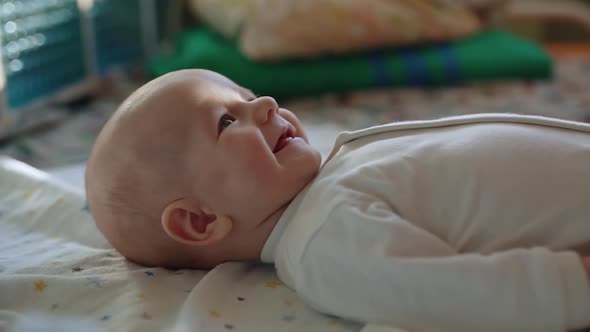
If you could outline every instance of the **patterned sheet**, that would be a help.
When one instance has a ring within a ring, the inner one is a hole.
[[[97,230],[89,214],[83,194],[76,188],[69,188],[40,171],[9,158],[0,157],[0,331],[169,331],[250,331],[254,332],[295,331],[324,331],[343,332],[361,330],[361,325],[318,314],[301,302],[293,291],[282,285],[271,266],[230,263],[219,266],[210,272],[199,270],[170,270],[158,268],[146,268],[127,261],[110,246]]]
[[[191,290],[205,274],[204,271],[149,269],[128,262],[112,249],[98,231],[88,212],[83,195],[74,188],[68,188],[55,182],[44,173],[8,158],[0,158],[0,331],[22,330],[27,331],[79,331],[81,326],[98,331],[159,331],[173,326],[178,312]],[[67,321],[74,326],[68,329],[58,319]],[[36,313],[51,315],[51,319],[36,317]],[[34,329],[35,324],[41,324],[43,329]]]
[[[280,282],[272,266],[240,263],[227,263],[217,267],[208,273],[193,290],[183,307],[176,327],[178,332],[199,331],[243,331],[247,332],[280,331],[340,332],[361,331],[366,332],[362,324],[342,320],[335,317],[318,314],[300,301],[295,293]]]

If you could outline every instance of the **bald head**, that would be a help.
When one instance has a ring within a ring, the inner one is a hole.
[[[143,86],[126,99],[116,111],[100,133],[88,160],[86,176],[86,189],[90,209],[98,227],[115,248],[132,260],[147,265],[188,267],[195,261],[190,248],[168,238],[161,228],[160,219],[163,208],[175,199],[193,195],[191,187],[183,181],[182,175],[187,171],[184,160],[191,129],[190,111],[182,102],[191,96],[192,87],[204,80],[215,80],[233,83],[221,75],[202,70],[186,70],[169,74],[156,79]]]
[[[272,97],[258,97],[219,74],[201,70],[186,70],[168,74],[145,85],[130,96],[119,108],[105,126],[97,139],[87,164],[86,187],[90,209],[98,227],[115,248],[128,258],[145,265],[175,267],[210,267],[226,261],[259,259],[260,252],[280,213],[293,198],[317,173],[321,160],[319,152],[309,145],[302,126],[294,114],[280,107]]]

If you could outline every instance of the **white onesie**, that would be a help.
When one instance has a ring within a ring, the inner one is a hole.
[[[313,307],[322,312],[360,321],[419,331],[560,331],[590,326],[590,287],[579,254],[590,255],[590,125],[540,117],[499,114],[487,114],[426,121],[397,123],[341,134],[318,175],[290,204],[264,246],[261,260],[275,264],[279,277]]]

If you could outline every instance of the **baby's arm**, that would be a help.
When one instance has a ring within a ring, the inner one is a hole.
[[[351,204],[341,206],[329,217],[344,221],[327,225],[322,231],[322,241],[311,242],[302,261],[300,280],[297,290],[312,306],[323,312],[359,321],[372,322],[413,330],[480,330],[483,325],[489,331],[511,329],[550,331],[575,330],[590,324],[587,312],[590,302],[587,295],[590,264],[590,257],[583,257],[572,251],[555,252],[545,248],[523,248],[485,254],[459,252],[437,236],[406,221],[394,213],[386,214],[381,210],[362,211]],[[367,234],[358,232],[356,218],[364,220]],[[354,241],[342,241],[343,235],[347,238]]]
[[[382,259],[354,258],[356,264],[349,266],[344,262],[332,263],[319,260],[310,264],[314,272],[306,279],[308,283],[302,294],[304,298],[311,299],[312,306],[327,313],[366,322],[376,322],[410,330],[429,330],[437,327],[443,330],[479,330],[477,325],[486,326],[486,331],[515,330],[562,331],[578,329],[586,326],[589,322],[587,314],[588,303],[587,292],[590,275],[590,258],[581,259],[575,252],[554,252],[541,248],[511,250],[490,255],[466,254],[434,257],[392,257]]]

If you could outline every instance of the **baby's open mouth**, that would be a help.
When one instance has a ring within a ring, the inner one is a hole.
[[[290,127],[287,130],[283,131],[277,142],[273,151],[273,153],[276,153],[283,149],[292,139],[293,141],[293,133]]]

